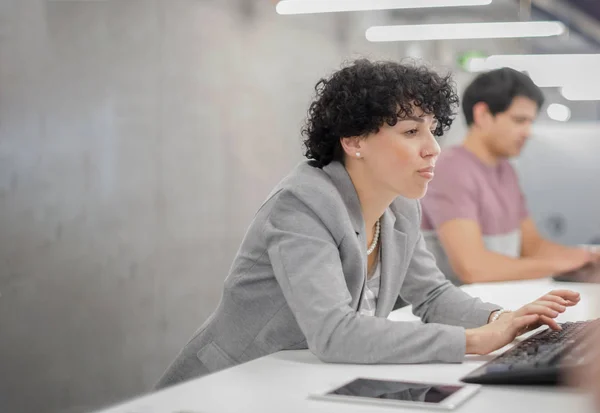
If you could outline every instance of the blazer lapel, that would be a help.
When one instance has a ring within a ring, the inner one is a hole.
[[[322,168],[327,173],[338,190],[343,200],[349,215],[353,227],[356,234],[360,237],[365,237],[365,227],[359,198],[352,181],[345,167],[341,162],[334,161]],[[364,251],[366,254],[366,243],[365,245]]]
[[[400,273],[405,267],[407,244],[407,235],[397,228],[408,228],[406,220],[402,215],[398,215],[400,221],[396,222],[396,215],[388,207],[381,219],[381,281],[375,316],[385,317],[388,315],[396,301],[400,284],[404,274]],[[363,269],[363,290],[366,283],[367,272],[366,243],[366,232],[359,198],[348,172],[342,163],[334,161],[323,168],[339,191],[344,201],[358,241]],[[359,307],[363,291],[361,291],[357,305]]]
[[[362,281],[362,286],[356,297],[354,308],[359,309],[366,284],[367,272],[367,257],[366,234],[363,216],[359,198],[353,183],[344,165],[336,160],[323,167],[323,171],[328,174],[341,196],[346,207],[351,224],[356,235],[356,241],[358,245],[360,261]]]
[[[392,309],[397,298],[399,289],[398,285],[401,280],[402,275],[400,272],[404,267],[403,262],[406,258],[407,239],[407,235],[395,228],[396,218],[388,207],[382,217],[381,222],[381,274],[380,287],[375,315],[381,317],[386,317]]]

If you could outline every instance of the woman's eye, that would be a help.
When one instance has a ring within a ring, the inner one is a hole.
[[[434,135],[436,134],[437,128],[432,130],[431,129],[431,134]]]
[[[407,135],[411,136],[415,135],[418,131],[418,129],[412,129],[404,133]]]

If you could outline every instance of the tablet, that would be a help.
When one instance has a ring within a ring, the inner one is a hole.
[[[358,378],[341,386],[335,388],[323,394],[312,395],[313,398],[323,400],[366,403],[374,405],[387,406],[420,407],[447,410],[453,410],[475,394],[482,387],[478,385],[452,385],[436,383],[411,382],[365,378]]]

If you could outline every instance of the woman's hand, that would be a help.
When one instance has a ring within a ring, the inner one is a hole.
[[[571,307],[577,304],[580,300],[580,294],[576,292],[568,290],[554,290],[535,301],[522,307],[513,313],[508,313],[516,317],[538,314],[539,318],[537,322],[526,325],[527,328],[523,330],[520,334],[537,329],[543,325],[547,325],[554,330],[560,330],[558,323],[554,320],[559,314],[564,312],[567,307]]]
[[[554,319],[568,307],[576,305],[580,300],[579,293],[567,290],[555,290],[526,305],[515,311],[501,314],[497,320],[484,326],[466,331],[467,343],[466,354],[487,354],[500,348],[510,343],[521,334],[534,330],[543,325],[547,325],[554,330],[560,330],[560,326]]]

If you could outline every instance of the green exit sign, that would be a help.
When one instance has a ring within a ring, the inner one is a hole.
[[[482,52],[478,51],[470,51],[462,53],[458,56],[457,61],[458,65],[464,70],[468,70],[468,64],[471,59],[476,58],[484,58],[488,57],[488,55]]]

